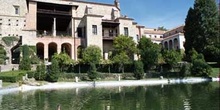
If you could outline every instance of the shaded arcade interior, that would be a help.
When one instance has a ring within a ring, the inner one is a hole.
[[[71,11],[72,7],[68,5],[60,5],[48,3],[42,3],[38,2],[37,5],[37,26],[38,36],[52,36],[54,33],[55,31],[56,35],[57,36],[71,36]]]

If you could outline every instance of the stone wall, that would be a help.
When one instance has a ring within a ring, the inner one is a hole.
[[[86,34],[87,44],[86,42],[87,46],[94,45],[98,45],[96,46],[100,47],[100,48],[103,53],[103,46],[102,31],[102,27],[101,23],[102,21],[101,16],[95,16],[91,15],[91,16],[89,15],[87,16],[86,17],[86,32],[87,36]],[[92,25],[96,25],[97,27],[97,34],[93,34],[92,27]]]
[[[0,37],[9,36],[21,36],[22,29],[24,28],[26,20],[25,21],[25,16],[27,12],[27,9],[26,0],[0,0],[0,32]],[[16,8],[18,9],[16,14]]]

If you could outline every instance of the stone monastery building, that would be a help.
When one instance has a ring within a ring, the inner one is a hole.
[[[0,0],[0,38],[7,36],[14,36],[20,39],[20,45],[25,45],[36,46],[36,53],[39,58],[46,60],[50,60],[53,54],[58,53],[65,51],[73,59],[78,60],[77,49],[84,48],[90,45],[95,45],[99,46],[103,53],[103,58],[108,60],[108,53],[112,50],[113,38],[119,35],[123,35],[130,36],[136,43],[143,35],[147,36],[151,34],[154,36],[155,32],[152,33],[152,30],[147,29],[143,26],[137,24],[133,19],[123,15],[121,13],[120,5],[119,0],[114,0],[112,4],[109,4],[92,2],[76,0]],[[178,42],[178,49],[179,48],[183,48],[182,44],[179,42],[183,42],[182,36],[177,37],[177,39],[171,37],[178,35],[183,32],[182,30],[177,32],[176,29],[166,32],[161,32],[153,39],[158,39],[156,43],[161,43],[164,47],[169,48],[173,48],[177,46],[174,42]],[[12,54],[14,49],[15,49],[19,46],[14,45],[8,53]],[[9,59],[13,59],[11,55],[8,55]],[[170,44],[170,39],[172,41]]]

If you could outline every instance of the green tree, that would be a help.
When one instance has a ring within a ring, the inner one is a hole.
[[[127,64],[131,63],[134,59],[134,55],[137,51],[136,45],[132,38],[127,36],[121,35],[117,37],[116,37],[113,42],[113,52],[111,56],[112,56],[111,59],[113,62],[114,63],[119,65],[119,70],[121,70],[123,74],[124,72],[124,65]]]
[[[72,60],[68,54],[64,52],[65,53],[62,52],[59,54],[55,53],[57,54],[53,55],[53,58],[57,60],[59,65],[60,71],[62,72],[66,71],[69,67],[75,63],[73,59]]]
[[[181,53],[175,50],[164,50],[163,55],[164,61],[171,66],[171,69],[173,69],[173,68],[177,63],[181,61],[182,57]]]
[[[160,26],[159,28],[158,26],[158,30],[164,31],[168,31],[167,30],[164,26]]]
[[[93,80],[97,79],[98,75],[97,68],[96,70],[96,65],[94,63],[90,63],[90,67],[88,72],[88,76],[91,80],[95,81]]]
[[[31,70],[31,63],[30,58],[26,57],[22,58],[22,59],[19,64],[19,70],[28,70],[26,71]]]
[[[203,55],[202,54],[198,54],[192,61],[191,73],[193,76],[197,76],[202,77],[200,76],[206,77],[210,75],[212,71],[211,67],[206,63]]]
[[[50,66],[49,70],[49,74],[47,74],[47,76],[46,80],[50,82],[57,82],[59,77],[59,73],[60,74],[58,61],[54,58],[52,58],[52,64]]]
[[[22,58],[19,64],[19,70],[31,70],[31,63],[30,54],[29,47],[27,45],[23,45],[22,48]]]
[[[127,36],[121,35],[117,37],[116,37],[113,42],[113,57],[117,54],[121,53],[125,53],[130,59],[133,59],[134,55],[137,51],[136,45],[132,38]]]
[[[180,70],[179,74],[180,72],[180,77],[183,77],[190,76],[191,70],[191,64],[189,63],[185,63],[181,66]]]
[[[83,51],[83,56],[82,54],[84,62],[91,64],[90,63],[98,64],[100,61],[102,57],[101,54],[101,50],[98,46],[94,45],[92,45],[88,47]]]
[[[124,52],[122,52],[118,54],[113,57],[112,60],[114,63],[120,65],[118,67],[120,72],[121,69],[122,73],[124,73],[124,66],[125,64],[129,64],[131,62],[129,56]]]
[[[34,78],[37,80],[45,80],[47,75],[46,74],[46,69],[45,64],[40,64],[42,65],[37,65],[36,71],[34,75]]]
[[[142,62],[140,61],[135,61],[134,64],[134,77],[139,80],[140,79],[142,79],[144,75],[144,67],[143,69],[144,66]]]
[[[217,6],[215,0],[195,0],[194,7],[189,9],[187,17],[185,21],[185,25],[184,29],[185,33],[184,33],[186,41],[184,45],[186,54],[187,56],[189,52],[193,47],[198,53],[202,53],[205,57],[206,59],[211,58],[217,59],[216,57],[220,55],[219,48],[220,50],[219,46],[218,25],[218,13]]]
[[[192,62],[194,58],[195,59],[198,55],[197,51],[193,48],[188,52],[187,56],[185,56],[186,58],[185,59],[190,62]]]
[[[157,64],[158,64],[159,57],[161,49],[159,45],[152,42],[151,41],[149,38],[143,37],[142,37],[139,42],[138,46],[137,46],[139,50],[139,54],[141,55],[141,60],[144,64],[145,65],[145,69],[149,70],[151,67]]]

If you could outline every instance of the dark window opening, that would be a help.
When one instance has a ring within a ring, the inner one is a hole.
[[[19,14],[19,6],[14,6],[15,12],[15,14]]]
[[[129,36],[128,28],[126,27],[124,27],[124,34],[125,36]]]
[[[97,25],[92,25],[92,31],[94,35],[97,35]]]
[[[78,37],[83,37],[82,34],[82,28],[78,27],[80,28],[77,28]]]

